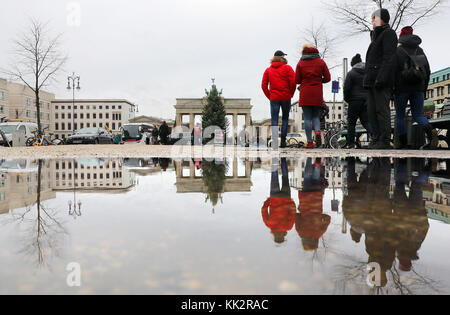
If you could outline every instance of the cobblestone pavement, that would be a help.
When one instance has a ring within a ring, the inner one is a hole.
[[[60,146],[38,147],[20,147],[12,148],[0,147],[0,158],[5,159],[36,159],[59,158],[77,158],[88,157],[119,158],[124,157],[135,158],[154,157],[177,158],[201,157],[205,158],[220,157],[231,157],[250,158],[274,156],[289,157],[303,157],[307,156],[322,157],[344,157],[348,156],[369,157],[411,157],[434,158],[450,158],[450,151],[445,151],[393,150],[334,150],[316,149],[312,150],[300,149],[283,149],[276,151],[267,149],[245,148],[232,146],[222,147],[205,146],[201,147],[179,146],[156,146],[134,145],[80,145],[78,146]]]

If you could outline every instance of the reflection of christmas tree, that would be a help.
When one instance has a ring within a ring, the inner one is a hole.
[[[212,126],[217,127],[226,132],[228,127],[228,123],[226,119],[226,112],[225,107],[223,103],[222,96],[222,91],[219,92],[215,84],[213,84],[210,91],[206,91],[207,97],[207,104],[204,106],[202,114],[202,127],[204,131],[207,128]],[[206,141],[211,140],[211,138],[205,139]]]
[[[222,194],[224,190],[226,176],[227,166],[226,164],[218,164],[214,161],[208,161],[204,160],[202,163],[202,170],[203,180],[204,184],[207,189],[207,193],[206,202],[210,201],[214,207],[218,204],[219,200],[222,202]]]

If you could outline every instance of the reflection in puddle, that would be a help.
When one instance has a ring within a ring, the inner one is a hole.
[[[448,264],[450,173],[449,161],[438,160],[373,158],[364,160],[354,158],[340,159],[227,159],[206,160],[196,159],[174,160],[158,158],[141,159],[80,159],[0,161],[0,256],[5,267],[0,271],[0,292],[81,293],[147,293],[248,294],[313,293],[384,294],[450,293],[450,281]],[[83,273],[83,284],[79,289],[66,286],[66,265],[72,262],[80,263]],[[366,284],[371,262],[380,268],[375,288]]]

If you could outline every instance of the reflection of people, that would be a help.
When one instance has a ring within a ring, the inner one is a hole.
[[[303,187],[301,191],[298,192],[299,200],[299,209],[300,213],[296,214],[295,225],[299,236],[301,237],[304,250],[309,251],[318,249],[319,240],[326,232],[331,220],[331,217],[323,213],[323,200],[324,190],[327,186],[324,175],[324,169],[321,164],[321,160],[318,158],[313,166],[312,159],[308,158],[305,166]]]
[[[398,159],[396,170],[396,179],[394,194],[394,211],[396,219],[396,233],[398,238],[397,253],[400,269],[407,272],[412,269],[412,261],[418,260],[419,258],[417,253],[426,237],[429,227],[427,212],[424,206],[423,197],[423,186],[428,180],[429,174],[429,170],[421,169],[418,175],[413,177],[408,197],[405,188],[409,181],[408,179],[406,159]]]
[[[391,203],[390,196],[391,165],[388,158],[374,158],[368,167],[360,176],[358,183],[353,159],[348,160],[348,196],[344,198],[343,207],[345,217],[351,225],[351,235],[354,242],[359,242],[364,233],[366,250],[369,256],[368,261],[379,264],[381,271],[381,287],[387,286],[387,273],[392,267],[397,257],[399,264],[399,268],[403,271],[411,271],[413,261],[418,259],[418,252],[427,234],[429,226],[427,215],[423,202],[423,185],[428,181],[428,174],[427,170],[421,170],[418,176],[413,177],[408,196],[406,192],[406,186],[409,182],[406,164],[406,160],[396,160],[394,197]]]
[[[160,158],[159,160],[159,164],[161,168],[164,172],[166,171],[169,165],[170,161],[170,159],[166,158]]]
[[[291,199],[287,163],[286,158],[281,158],[282,182],[281,190],[279,184],[278,163],[278,159],[274,159],[272,162],[273,172],[272,170],[271,184],[270,197],[267,199],[262,208],[262,217],[266,226],[270,228],[276,243],[283,243],[288,232],[293,228],[296,210],[295,202]]]
[[[364,219],[363,209],[365,209],[367,203],[365,198],[366,189],[368,182],[367,183],[368,178],[367,169],[364,170],[359,177],[359,182],[355,167],[356,161],[354,157],[347,158],[347,189],[348,193],[344,195],[342,207],[344,215],[351,226],[350,233],[353,240],[357,243],[359,243],[363,233],[363,228],[359,225]]]
[[[152,131],[152,141],[151,141],[153,145],[159,144],[158,143],[159,130],[157,126],[155,126],[155,127]]]

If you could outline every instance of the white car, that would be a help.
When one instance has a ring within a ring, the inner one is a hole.
[[[0,123],[0,130],[3,131],[3,132],[7,139],[6,143],[1,135],[0,138],[0,145],[4,146],[8,146],[7,142],[8,143],[12,146],[13,133],[16,131],[21,131],[25,133],[25,143],[28,138],[29,138],[33,137],[35,132],[37,132],[39,126],[35,123],[27,122],[8,122],[4,123]]]

